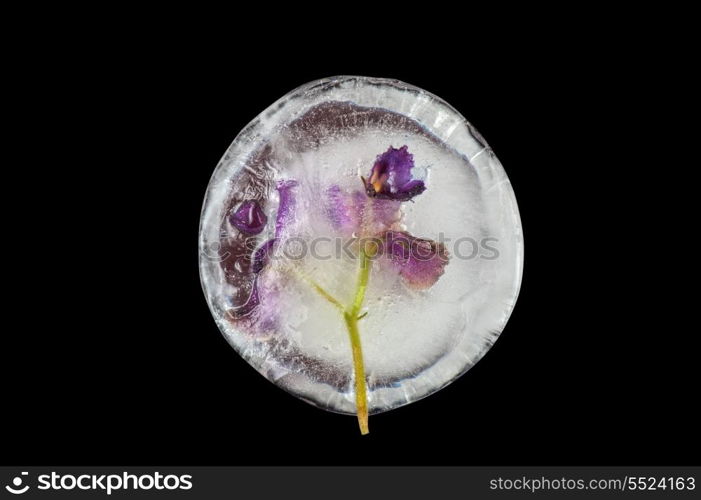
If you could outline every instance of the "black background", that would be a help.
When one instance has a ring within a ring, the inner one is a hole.
[[[693,403],[698,372],[692,334],[675,325],[653,280],[665,273],[669,262],[650,250],[665,225],[649,183],[657,183],[648,154],[663,151],[651,129],[639,130],[650,107],[635,62],[646,50],[623,44],[597,49],[558,38],[531,45],[520,39],[489,55],[468,42],[460,52],[425,50],[392,41],[329,55],[283,40],[275,52],[238,41],[213,46],[168,38],[127,46],[124,37],[94,48],[82,38],[61,48],[45,45],[24,63],[42,66],[43,80],[29,78],[19,105],[40,102],[40,110],[16,127],[29,134],[15,178],[4,187],[23,196],[18,236],[11,246],[22,250],[8,267],[39,272],[10,289],[8,328],[3,328],[0,370],[4,392],[1,461],[7,464],[261,465],[334,464],[488,465],[541,464],[685,464],[697,460],[698,438],[692,430],[700,415]],[[213,322],[201,291],[197,263],[197,233],[202,200],[212,170],[237,133],[261,111],[288,91],[309,81],[339,73],[397,78],[439,95],[466,116],[489,142],[509,175],[519,204],[525,237],[525,264],[522,289],[514,313],[496,344],[470,372],[439,393],[403,408],[370,418],[372,434],[361,438],[354,418],[320,411],[276,388],[253,370],[228,345]]]

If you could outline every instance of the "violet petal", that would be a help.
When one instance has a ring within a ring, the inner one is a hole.
[[[256,274],[260,272],[267,264],[274,249],[274,245],[277,239],[273,238],[268,240],[262,245],[254,252],[252,261],[251,270]]]
[[[385,235],[384,255],[391,266],[396,269],[410,288],[417,290],[421,290],[431,287],[442,275],[448,262],[449,256],[447,251],[442,243],[426,239],[417,238],[406,232],[400,231],[388,231]]]
[[[369,199],[365,197],[368,202],[365,216],[363,222],[363,235],[377,235],[393,228],[393,226],[401,221],[402,214],[401,209],[401,201],[392,199],[383,199],[379,198]]]
[[[240,231],[246,234],[251,235],[259,234],[264,228],[267,222],[267,217],[256,200],[246,200],[239,206],[237,210],[232,213],[229,218],[230,223]]]
[[[412,178],[411,170],[414,166],[413,155],[408,152],[408,147],[405,145],[398,149],[391,146],[386,152],[378,156],[368,178],[365,182],[365,186],[367,195],[374,198],[389,199],[401,201],[407,201],[420,194],[426,189],[423,181]]]
[[[388,230],[401,220],[401,202],[388,199],[370,199],[360,190],[349,192],[344,191],[337,185],[333,185],[326,190],[324,202],[327,216],[335,230],[344,236],[349,237],[353,235],[362,236],[373,236]]]
[[[277,189],[279,193],[279,204],[276,219],[276,224],[275,237],[268,240],[255,251],[252,258],[252,271],[257,274],[266,266],[274,250],[275,244],[282,234],[287,224],[293,219],[295,203],[294,195],[291,189],[297,185],[297,181],[280,181],[277,185]]]
[[[294,218],[295,198],[292,187],[293,189],[298,183],[294,180],[286,180],[277,182],[277,188],[279,195],[279,204],[276,219],[276,225],[275,236],[276,238],[280,237],[286,225],[290,223]]]
[[[325,191],[325,204],[326,214],[332,225],[338,232],[345,236],[349,236],[358,231],[361,223],[365,203],[367,198],[360,190],[353,193],[348,193],[344,191],[337,185],[333,185]]]
[[[278,182],[277,187],[279,194],[279,204],[276,219],[275,237],[268,240],[259,247],[252,255],[251,269],[255,276],[252,284],[251,291],[246,303],[230,311],[233,318],[247,317],[257,309],[259,315],[265,316],[265,321],[269,321],[273,314],[268,311],[264,313],[260,310],[262,306],[270,305],[269,293],[265,293],[266,297],[262,300],[258,275],[267,265],[274,250],[276,242],[286,226],[293,218],[295,203],[294,195],[291,189],[298,184],[295,180]],[[245,202],[237,211],[237,214],[243,210]],[[243,227],[250,231],[250,226]],[[268,307],[265,309],[273,310]]]

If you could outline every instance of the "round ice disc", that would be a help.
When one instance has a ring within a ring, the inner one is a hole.
[[[267,108],[237,136],[212,174],[203,206],[199,239],[201,280],[211,312],[225,338],[243,358],[270,381],[302,399],[329,411],[356,413],[356,388],[351,340],[345,314],[353,310],[362,349],[369,413],[387,411],[431,394],[462,375],[482,357],[501,333],[516,302],[522,273],[523,237],[513,189],[498,159],[482,137],[454,108],[433,94],[397,80],[344,76],[314,81],[292,91]],[[363,238],[375,238],[375,251],[363,254],[368,261],[367,284],[362,284],[358,252]],[[436,252],[422,260],[402,253],[415,247]],[[405,244],[388,243],[391,235],[405,237]]]

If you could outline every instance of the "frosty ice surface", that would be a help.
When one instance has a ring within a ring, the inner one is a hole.
[[[200,235],[200,271],[205,294],[217,324],[231,345],[270,381],[309,402],[332,411],[355,414],[361,405],[350,331],[355,327],[362,347],[365,399],[370,414],[395,408],[435,392],[473,366],[499,336],[514,305],[520,284],[524,248],[517,206],[508,178],[489,146],[455,110],[434,95],[401,82],[375,78],[339,77],[313,82],[289,93],[261,114],[235,139],[212,175],[203,207]],[[369,267],[354,327],[349,326],[347,314],[358,297],[361,248],[366,250]],[[373,248],[357,242],[365,238],[376,238]],[[406,250],[426,253],[426,262]]]

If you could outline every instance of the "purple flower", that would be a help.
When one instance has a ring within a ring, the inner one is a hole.
[[[286,227],[294,218],[295,197],[291,189],[297,185],[297,181],[278,181],[277,188],[279,195],[279,202],[276,219],[275,236],[262,244],[253,254],[252,259],[251,270],[256,276],[254,279],[250,295],[246,303],[241,309],[242,315],[248,315],[260,305],[260,295],[258,275],[267,265],[275,249],[275,245]],[[257,232],[262,232],[262,228]]]
[[[369,198],[363,191],[357,190],[350,192],[343,191],[338,185],[333,185],[325,192],[325,208],[327,217],[336,231],[342,236],[349,237],[353,235],[360,236],[374,236],[391,228],[401,220],[401,201],[387,199]]]
[[[249,296],[245,303],[231,310],[230,314],[232,318],[237,319],[254,317],[257,330],[261,329],[264,324],[269,326],[273,323],[275,307],[271,307],[273,303],[273,297],[278,295],[275,286],[267,282],[262,291],[259,275],[268,264],[273,253],[277,242],[288,224],[294,219],[295,198],[292,188],[298,185],[295,180],[277,182],[277,188],[279,195],[279,201],[276,219],[275,236],[267,240],[253,252],[252,257],[251,270],[254,275]],[[234,219],[237,214],[242,213],[241,217],[236,217],[236,223],[245,218],[246,210],[261,210],[256,202],[251,202],[256,204],[254,209],[245,201],[231,217],[230,221],[235,225]],[[260,211],[262,218],[262,225],[253,233],[250,227],[246,225],[239,229],[250,234],[258,234],[263,230],[267,222],[267,217]],[[261,296],[266,297],[261,301]]]
[[[344,192],[339,186],[334,184],[326,190],[325,197],[325,205],[326,215],[330,221],[334,229],[344,235],[349,236],[353,234],[361,224],[362,214],[367,197],[362,192],[358,191],[351,193]]]
[[[401,230],[401,203],[426,190],[423,181],[411,179],[410,169],[415,165],[406,145],[398,149],[391,147],[384,153],[378,156],[368,181],[363,179],[366,188],[365,192],[359,191],[345,192],[336,184],[327,189],[325,199],[326,214],[332,225],[340,234],[347,237],[354,236],[360,238],[379,238],[383,243],[381,250],[386,259],[377,262],[381,265],[384,260],[394,268],[410,288],[419,290],[432,286],[443,273],[449,257],[444,245],[430,240],[415,237]]]
[[[404,231],[397,232],[389,231],[384,236],[384,255],[403,278],[405,283],[412,289],[421,290],[431,287],[442,275],[449,258],[448,253],[442,243],[415,237]]]
[[[405,145],[398,149],[391,146],[386,152],[378,156],[367,180],[363,179],[367,195],[373,198],[407,201],[420,194],[426,189],[423,181],[412,179],[411,170],[414,166],[413,155],[408,152],[408,147]]]
[[[296,201],[292,188],[296,187],[298,183],[292,179],[287,181],[281,181],[277,183],[277,190],[279,194],[279,202],[276,219],[275,236],[264,243],[255,251],[253,256],[252,271],[258,274],[267,264],[270,257],[274,251],[276,243],[283,233],[287,225],[294,220],[295,214],[294,210]]]
[[[278,181],[276,188],[279,194],[279,202],[276,220],[275,237],[279,238],[286,225],[287,225],[293,220],[296,201],[292,188],[296,187],[299,184],[294,180]]]
[[[267,218],[257,201],[253,200],[246,200],[230,215],[229,220],[231,224],[244,234],[251,235],[259,234],[264,228],[267,222]]]
[[[443,273],[449,257],[443,244],[426,239],[418,238],[402,230],[402,218],[401,205],[426,189],[423,181],[411,179],[411,171],[414,165],[413,156],[406,145],[398,149],[391,147],[384,153],[378,156],[368,180],[363,179],[365,190],[345,190],[338,185],[332,185],[322,192],[319,200],[307,200],[304,206],[312,210],[318,205],[338,235],[348,238],[374,239],[379,242],[379,251],[383,254],[375,260],[376,266],[388,266],[395,270],[409,288],[416,290],[423,290],[433,285]],[[269,263],[272,255],[280,241],[289,235],[290,229],[294,230],[296,222],[303,223],[310,214],[301,212],[297,202],[296,189],[298,182],[294,180],[282,180],[276,184],[279,199],[275,224],[274,236],[266,241],[253,252],[251,270],[255,275],[249,300],[242,312],[247,316],[256,310],[252,317],[257,323],[274,324],[278,309],[277,280],[284,278]],[[262,280],[268,284],[261,290]]]

